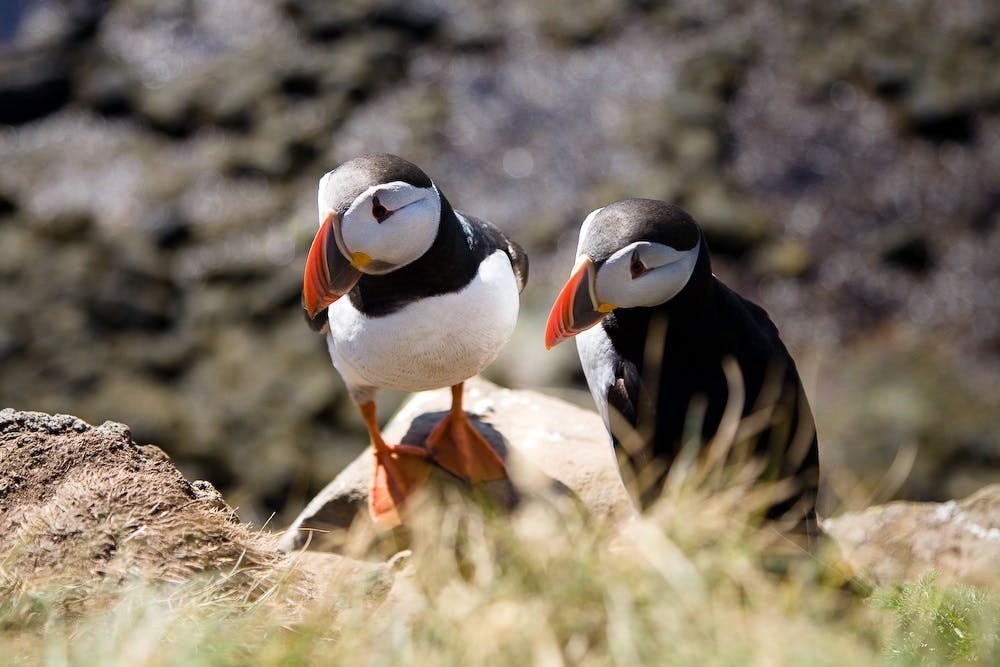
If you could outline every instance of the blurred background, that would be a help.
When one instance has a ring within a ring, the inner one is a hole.
[[[317,223],[315,187],[321,175],[359,152],[393,151],[423,166],[455,206],[496,223],[526,247],[533,266],[515,339],[486,376],[508,386],[540,388],[589,402],[572,343],[545,353],[541,337],[547,309],[572,265],[579,223],[591,209],[629,195],[677,201],[703,223],[719,277],[769,311],[798,362],[817,417],[824,464],[843,503],[959,497],[1000,476],[1000,2],[961,0],[811,3],[804,1],[598,0],[590,3],[474,0],[2,0],[0,21],[0,405],[128,423],[137,441],[160,444],[190,478],[209,479],[248,520],[283,523],[367,444],[362,426],[319,337],[308,330],[299,311],[302,265]],[[379,413],[385,422],[403,396],[385,395]]]

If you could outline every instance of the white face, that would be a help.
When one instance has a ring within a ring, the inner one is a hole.
[[[415,261],[431,247],[438,231],[441,209],[440,195],[435,187],[421,188],[399,181],[371,186],[353,201],[340,221],[340,232],[337,238],[338,245],[346,258],[365,258],[354,265],[361,271],[372,274],[385,273]],[[325,175],[319,186],[319,206],[321,225],[337,198],[336,193],[328,191],[328,179]]]
[[[699,245],[683,251],[657,243],[641,241],[633,243],[613,254],[597,271],[595,283],[595,292],[600,303],[612,305],[617,308],[651,307],[664,303],[678,294],[690,279],[698,259]]]

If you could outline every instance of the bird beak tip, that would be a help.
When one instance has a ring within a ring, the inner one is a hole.
[[[546,325],[545,340],[546,349],[550,349],[562,342],[579,334],[600,322],[612,308],[604,303],[595,303],[594,283],[596,276],[595,264],[589,256],[582,254],[578,259],[570,277],[560,291],[553,305]]]
[[[338,232],[339,216],[331,211],[322,222],[311,244],[305,266],[303,278],[303,305],[310,318],[314,318],[326,308],[352,289],[361,277],[361,273],[348,259],[344,257],[335,243]]]

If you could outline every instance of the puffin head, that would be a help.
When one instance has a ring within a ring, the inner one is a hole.
[[[584,219],[579,238],[576,264],[551,309],[545,332],[545,344],[548,349],[594,326],[616,308],[657,307],[670,300],[683,290],[694,272],[702,246],[702,234],[696,222],[679,207],[660,201],[644,199],[625,199],[593,211]]]
[[[310,247],[305,269],[303,287],[303,305],[310,318],[314,318],[332,303],[351,290],[364,274],[385,274],[417,260],[432,246],[438,232],[442,205],[441,195],[428,176],[414,164],[391,154],[372,154],[354,158],[323,176],[319,184],[319,228]]]

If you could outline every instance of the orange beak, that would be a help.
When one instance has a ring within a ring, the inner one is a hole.
[[[362,272],[355,267],[359,262],[353,262],[342,254],[339,246],[340,226],[340,216],[331,210],[321,224],[312,242],[306,262],[303,281],[303,306],[312,320],[327,307],[352,289],[361,278]]]
[[[561,342],[573,337],[597,324],[613,309],[612,305],[601,303],[596,294],[596,266],[590,257],[584,254],[579,256],[570,277],[560,291],[551,309],[545,331],[545,349],[550,349]]]

